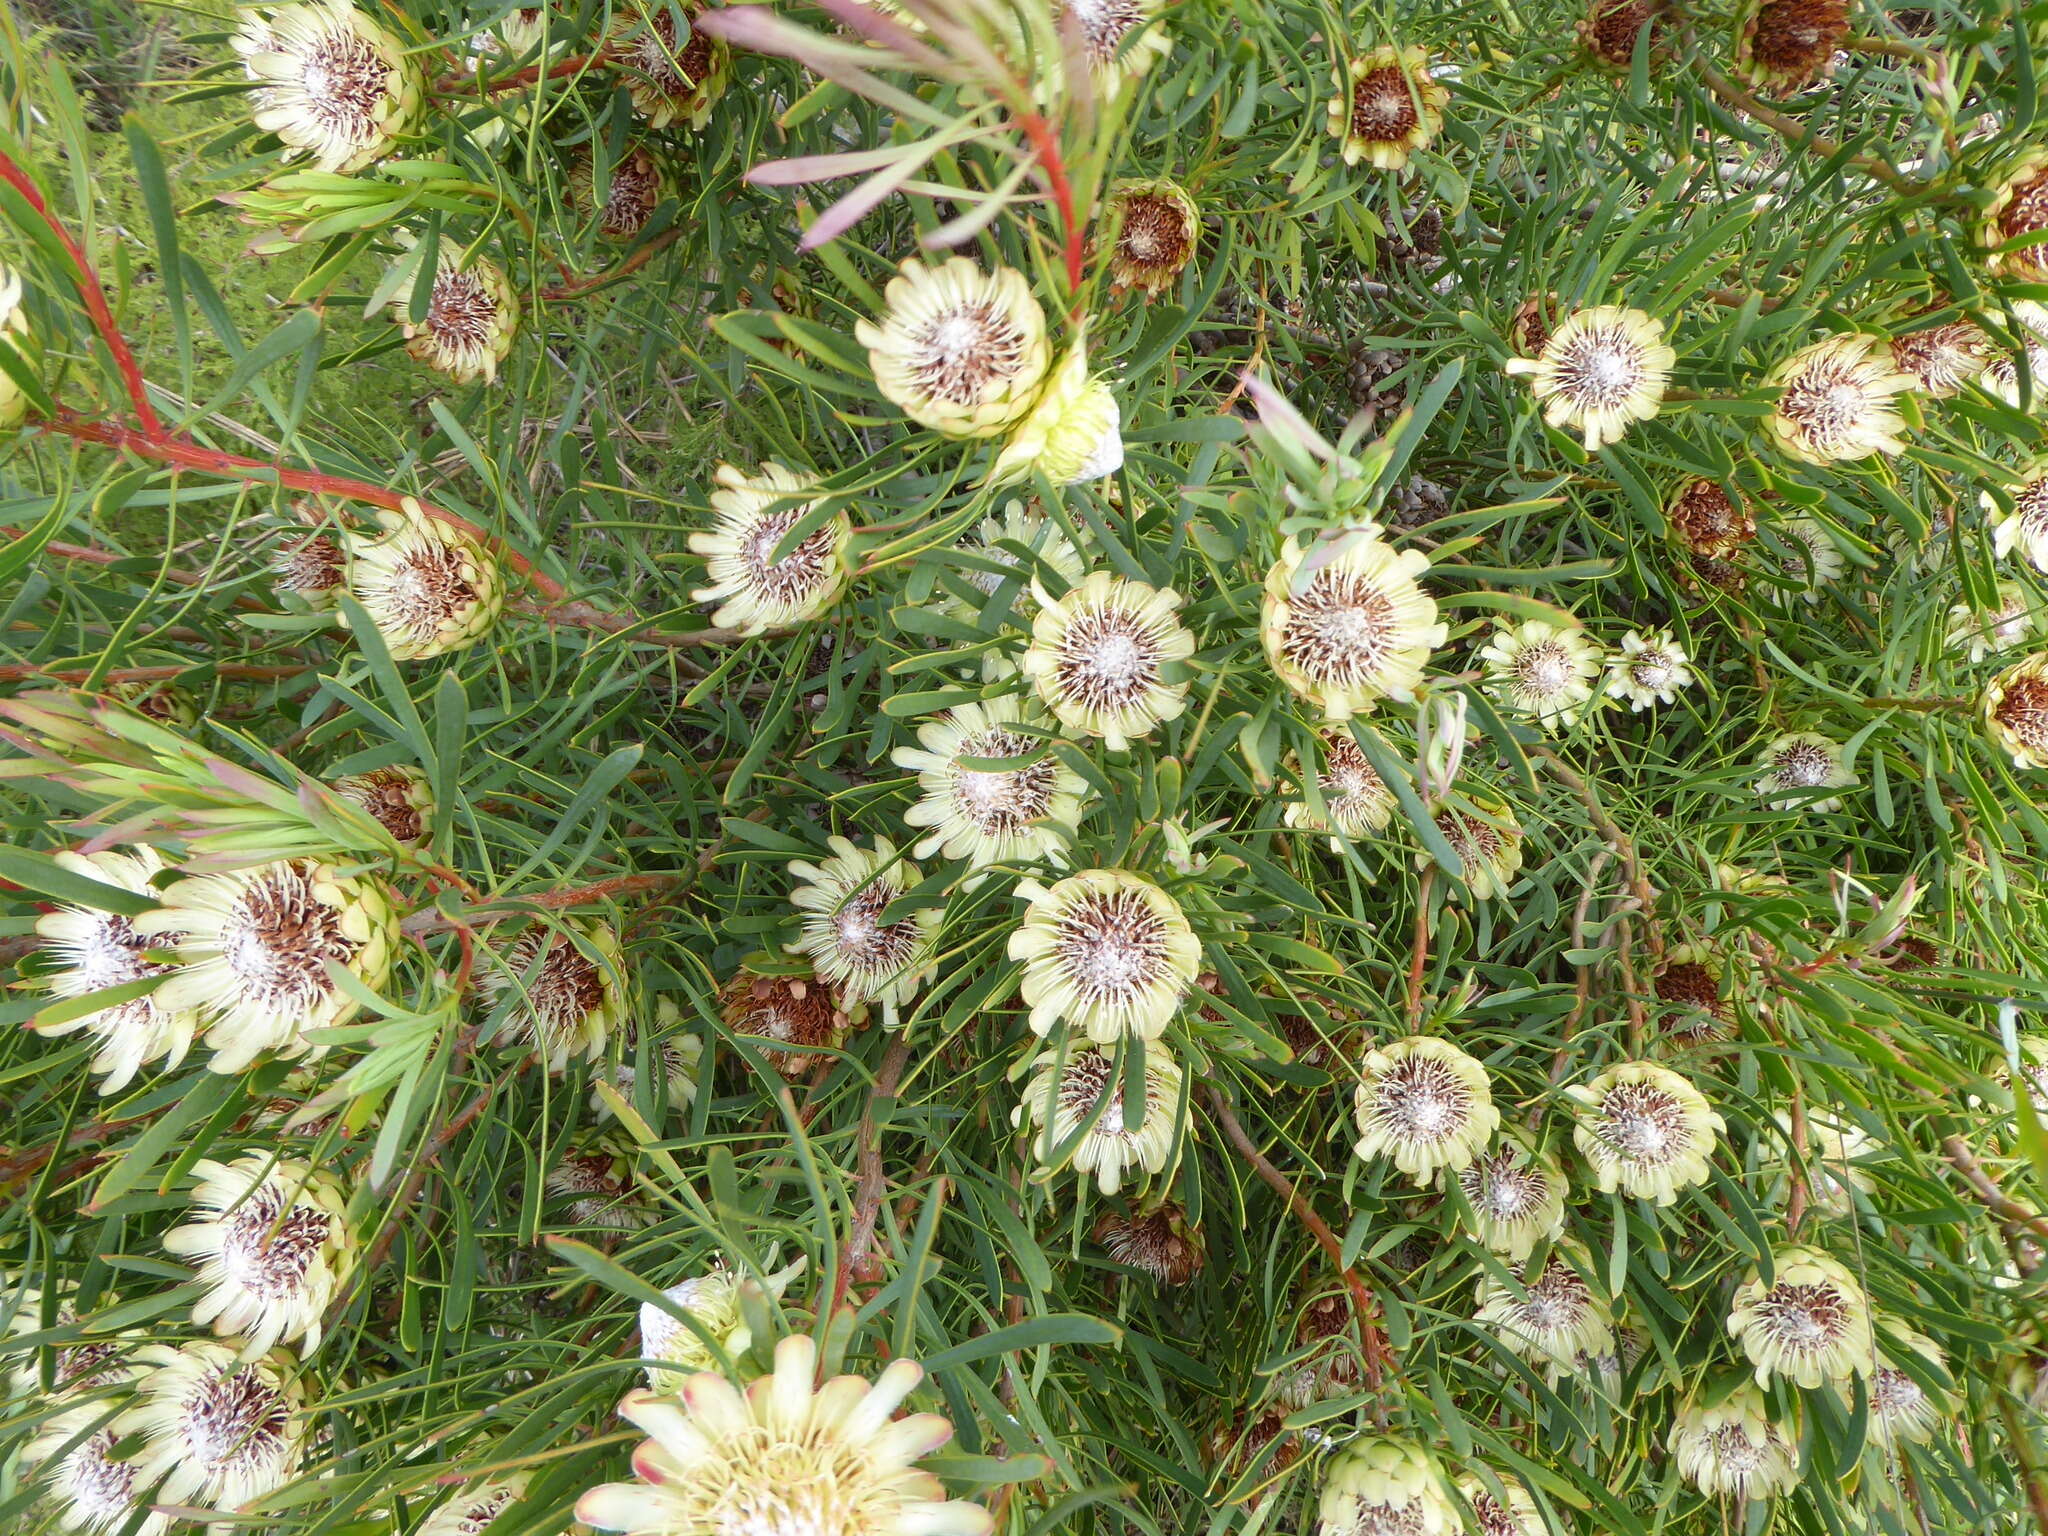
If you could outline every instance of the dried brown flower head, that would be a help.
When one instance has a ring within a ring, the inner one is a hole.
[[[797,1049],[762,1048],[763,1057],[786,1078],[804,1078],[830,1058],[817,1048],[835,1047],[843,1040],[852,1020],[836,1003],[828,987],[812,976],[760,976],[742,972],[727,983],[721,993],[722,1019],[733,1032]]]

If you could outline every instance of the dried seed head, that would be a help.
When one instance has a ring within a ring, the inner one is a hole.
[[[1576,31],[1581,44],[1596,62],[1607,68],[1625,70],[1632,66],[1637,41],[1646,25],[1650,26],[1649,45],[1654,52],[1659,45],[1664,16],[1663,0],[1592,0],[1587,13],[1577,24]]]
[[[1832,73],[1835,58],[1849,36],[1849,0],[1758,0],[1742,25],[1736,63],[1759,85],[1783,94],[1793,92],[1814,78]]]
[[[1189,1282],[1204,1267],[1205,1257],[1199,1228],[1187,1223],[1184,1210],[1170,1201],[1143,1215],[1105,1211],[1094,1227],[1094,1239],[1114,1262],[1144,1271],[1161,1285],[1178,1286]]]
[[[1725,557],[1755,537],[1756,525],[1751,515],[1721,484],[1699,478],[1682,487],[1665,511],[1670,524],[1691,551],[1713,557]]]
[[[812,976],[757,976],[742,971],[727,982],[721,993],[721,1017],[732,1032],[798,1049],[763,1049],[763,1057],[787,1079],[807,1077],[832,1059],[828,1049],[838,1047],[851,1025],[850,1017],[834,1003],[829,988]]]

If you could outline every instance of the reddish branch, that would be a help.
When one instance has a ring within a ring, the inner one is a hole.
[[[873,1279],[870,1261],[877,1224],[888,1186],[880,1150],[880,1122],[884,1105],[893,1105],[908,1061],[910,1048],[907,1036],[900,1034],[891,1041],[871,1089],[855,1137],[859,1169],[855,1195],[854,1221],[839,1256],[831,1303],[823,1315],[836,1315],[854,1278]]]
[[[410,936],[511,919],[532,908],[555,911],[599,903],[616,897],[663,889],[687,878],[680,873],[641,873],[611,877],[605,880],[573,888],[493,898],[493,904],[504,903],[504,909],[471,911],[458,920],[431,909],[416,912],[404,920],[403,928]]]
[[[587,278],[570,280],[543,290],[540,296],[547,303],[573,300],[630,274],[647,264],[654,256],[678,240],[682,231],[678,228],[672,228],[657,236],[613,266]]]
[[[281,679],[300,675],[314,670],[311,664],[216,664],[211,667],[212,674],[223,679],[256,681]],[[142,666],[112,669],[98,675],[98,682],[105,683],[149,682],[168,680],[185,675],[204,663],[182,663],[173,665]],[[70,684],[84,684],[95,677],[90,669],[48,670],[34,663],[0,665],[0,681],[39,678]]]
[[[1044,174],[1046,186],[1061,220],[1066,278],[1077,304],[1083,275],[1085,237],[1078,215],[1072,186],[1067,175],[1057,135],[1046,118],[1036,112],[1019,115],[1018,125],[1032,145]]]

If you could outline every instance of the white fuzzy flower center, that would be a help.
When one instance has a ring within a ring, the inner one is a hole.
[[[1682,1105],[1676,1099],[1648,1084],[1628,1083],[1615,1085],[1604,1096],[1595,1130],[1598,1140],[1624,1161],[1658,1166],[1673,1160],[1690,1141]]]

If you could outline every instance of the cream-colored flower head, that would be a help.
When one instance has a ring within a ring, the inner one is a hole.
[[[1495,1470],[1490,1480],[1472,1471],[1458,1473],[1455,1482],[1471,1513],[1469,1529],[1471,1536],[1550,1536],[1550,1530],[1534,1497],[1522,1481]]]
[[[172,947],[181,965],[153,994],[159,1005],[174,1012],[195,1011],[209,1026],[204,1042],[214,1053],[211,1069],[225,1074],[244,1071],[266,1052],[284,1058],[325,1053],[308,1033],[343,1024],[360,1006],[328,973],[337,964],[373,992],[383,989],[402,938],[391,891],[374,876],[345,874],[315,860],[294,858],[227,873],[184,878],[165,891],[161,908],[133,919],[136,932]]]
[[[1809,1109],[1805,1116],[1805,1150],[1802,1179],[1814,1210],[1830,1216],[1847,1217],[1855,1212],[1855,1194],[1872,1192],[1875,1182],[1863,1164],[1879,1146],[1860,1126],[1821,1110]],[[1777,1134],[1770,1144],[1774,1152],[1786,1157],[1788,1165],[1785,1175],[1772,1181],[1775,1195],[1784,1197],[1796,1172],[1790,1166],[1794,1142],[1791,1117],[1783,1111],[1774,1112]]]
[[[146,1488],[138,1484],[135,1462],[115,1455],[120,1438],[111,1426],[108,1402],[87,1400],[49,1417],[21,1453],[25,1464],[39,1467],[44,1499],[55,1509],[61,1526],[93,1536],[118,1536],[138,1511],[147,1505]],[[132,1530],[132,1536],[162,1536],[172,1528],[170,1515],[151,1510]]]
[[[1106,199],[1107,223],[1116,231],[1109,266],[1114,290],[1138,289],[1150,299],[1168,290],[1195,255],[1201,239],[1200,210],[1184,188],[1165,178],[1123,179],[1112,184]]]
[[[202,1294],[192,1309],[194,1323],[211,1326],[218,1337],[241,1341],[245,1359],[263,1355],[276,1344],[301,1342],[308,1353],[319,1347],[325,1314],[359,1254],[346,1220],[347,1194],[334,1178],[296,1160],[274,1160],[255,1152],[227,1164],[203,1158],[193,1166],[198,1182],[190,1197],[195,1218],[165,1233],[163,1246],[171,1255],[197,1263]]]
[[[411,318],[412,285],[404,282],[389,303],[389,314],[407,339],[406,351],[416,361],[445,374],[455,382],[494,381],[499,364],[508,356],[518,329],[520,308],[517,292],[502,267],[485,256],[469,251],[459,240],[441,236],[425,314],[416,322]]]
[[[776,559],[785,539],[818,505],[816,480],[769,460],[752,477],[731,464],[718,464],[713,476],[719,487],[710,497],[715,527],[689,535],[689,549],[707,558],[708,585],[692,592],[694,601],[720,605],[711,616],[713,623],[749,635],[814,619],[839,597],[848,579],[846,549],[852,533],[851,519],[843,508],[812,529],[800,542]]]
[[[1602,649],[1579,628],[1555,625],[1543,620],[1499,621],[1492,639],[1479,653],[1487,678],[1486,691],[1513,714],[1530,719],[1543,729],[1553,733],[1584,719],[1593,698],[1603,659]]]
[[[481,985],[493,1009],[510,1003],[512,1032],[532,1046],[551,1072],[565,1072],[573,1061],[601,1059],[614,1032],[624,1025],[628,1008],[625,966],[618,931],[609,923],[596,917],[566,916],[553,923],[531,922],[482,975]]]
[[[1030,1126],[1027,1151],[1041,1169],[1069,1165],[1082,1176],[1092,1175],[1101,1194],[1116,1194],[1131,1173],[1140,1187],[1166,1172],[1180,1140],[1184,1072],[1161,1041],[1145,1043],[1142,1105],[1128,1106],[1116,1050],[1072,1040],[1044,1049],[1031,1063],[1032,1077],[1011,1117],[1014,1126]]]
[[[281,1350],[261,1359],[244,1362],[230,1346],[207,1340],[178,1345],[147,1344],[136,1351],[135,1403],[110,1426],[118,1439],[140,1434],[146,1443],[132,1461],[137,1489],[155,1487],[152,1503],[234,1511],[285,1486],[299,1470],[306,1436],[305,1401],[291,1356]],[[225,1536],[236,1527],[216,1523],[213,1536]]]
[[[349,592],[368,612],[391,655],[398,660],[425,660],[469,647],[490,631],[503,611],[506,584],[497,558],[466,531],[426,514],[419,503],[407,497],[403,511],[381,515],[379,537],[349,536]]]
[[[1517,1357],[1560,1373],[1571,1373],[1579,1356],[1601,1356],[1615,1349],[1610,1309],[1596,1293],[1589,1278],[1594,1272],[1591,1258],[1582,1245],[1560,1241],[1532,1274],[1526,1265],[1517,1285],[1504,1285],[1485,1275],[1478,1282],[1474,1320]]]
[[[531,1473],[516,1472],[467,1485],[428,1515],[418,1528],[417,1536],[490,1536],[497,1521],[523,1497],[530,1482]]]
[[[1981,373],[1990,356],[1990,338],[1973,322],[1958,320],[1893,335],[1889,343],[1893,366],[1910,379],[1916,391],[1933,399],[1952,398]]]
[[[1725,1122],[1689,1079],[1655,1063],[1637,1061],[1610,1066],[1589,1083],[1567,1089],[1575,1110],[1574,1142],[1593,1172],[1595,1185],[1603,1194],[1618,1191],[1662,1206],[1672,1204],[1680,1190],[1707,1180],[1718,1134],[1726,1132]]]
[[[1184,712],[1189,683],[1181,667],[1195,652],[1195,639],[1176,617],[1182,599],[1177,592],[1096,571],[1055,601],[1040,587],[1033,590],[1040,607],[1032,623],[1032,639],[1018,665],[1023,675],[1033,683],[1041,700],[1068,732],[1101,738],[1109,749],[1118,752]]]
[[[1811,790],[1855,787],[1861,780],[1845,763],[1843,745],[1814,731],[1781,734],[1765,747],[1756,761],[1763,771],[1755,786],[1775,810],[1804,810],[1821,815],[1841,809],[1844,802],[1840,795],[1813,796]]]
[[[304,155],[316,171],[347,174],[362,170],[391,151],[397,139],[415,130],[426,85],[418,64],[406,54],[399,40],[346,0],[311,0],[301,3],[245,9],[232,43],[257,88],[252,94],[255,126],[280,137],[287,161]]]
[[[1349,1441],[1327,1463],[1317,1501],[1317,1536],[1452,1536],[1462,1523],[1432,1456],[1413,1440],[1369,1432]]]
[[[139,931],[129,917],[88,908],[61,905],[37,918],[35,928],[52,967],[38,978],[55,998],[79,998],[171,972],[169,963],[149,958],[150,950],[172,950],[177,939],[172,931],[152,936]],[[39,1033],[58,1036],[82,1030],[98,1041],[90,1070],[103,1075],[99,1092],[110,1095],[126,1087],[143,1067],[161,1058],[174,1069],[189,1051],[201,1020],[196,1009],[168,1007],[158,990],[52,1024],[36,1026]],[[156,848],[139,844],[126,852],[103,852],[85,855],[60,850],[53,859],[66,872],[154,898],[157,893],[151,879],[166,867]]]
[[[1749,0],[1738,33],[1736,70],[1765,92],[1783,96],[1832,73],[1836,56],[1846,46],[1849,34],[1849,0]]]
[[[1483,1153],[1456,1174],[1460,1190],[1470,1210],[1476,1238],[1486,1248],[1516,1264],[1525,1260],[1538,1244],[1562,1232],[1569,1185],[1556,1157],[1535,1147],[1525,1132],[1503,1125],[1493,1149]]]
[[[2000,349],[1993,356],[1977,379],[1979,386],[2017,408],[2037,408],[2048,399],[2048,307],[2034,300],[2016,300],[2010,306],[2009,329],[2021,347],[2026,365],[2023,380],[2019,354]]]
[[[903,815],[908,826],[932,829],[912,850],[919,859],[941,851],[946,858],[965,860],[972,871],[994,864],[1061,863],[1090,791],[1086,781],[1052,751],[1049,722],[1032,699],[1008,696],[983,702],[960,704],[917,729],[918,746],[894,749],[891,761],[918,774],[921,799]]]
[[[615,1131],[598,1134],[563,1152],[545,1175],[542,1188],[549,1199],[563,1201],[562,1213],[571,1226],[599,1229],[607,1234],[633,1231],[648,1225],[655,1217],[640,1195],[635,1182],[635,1148]]]
[[[814,1533],[818,1536],[986,1536],[994,1523],[979,1505],[947,1499],[938,1479],[915,1464],[951,1439],[952,1425],[934,1412],[891,1418],[924,1374],[915,1362],[898,1358],[873,1383],[843,1375],[816,1386],[817,1348],[810,1336],[796,1334],[777,1343],[772,1374],[756,1379],[742,1392],[721,1376],[705,1372],[689,1378],[673,1398],[636,1390],[620,1404],[620,1414],[650,1436],[632,1456],[636,1482],[603,1485],[584,1494],[575,1508],[576,1519],[601,1530],[640,1536],[703,1536],[711,1532]]]
[[[1988,252],[1983,262],[1988,273],[2034,282],[2048,281],[2048,208],[2048,149],[2034,148],[2023,153],[2000,183],[1982,218],[1978,243]]]
[[[1200,946],[1177,902],[1151,879],[1122,869],[1088,869],[1046,887],[1033,880],[1020,881],[1015,891],[1030,904],[1008,943],[1009,958],[1023,962],[1022,992],[1032,1031],[1044,1037],[1062,1020],[1095,1042],[1110,1043],[1130,1035],[1156,1040],[1174,1016],[1200,968]]]
[[[884,910],[922,880],[916,866],[899,857],[895,844],[886,837],[876,837],[873,849],[864,851],[842,836],[828,838],[831,856],[820,863],[797,860],[788,865],[790,875],[801,883],[792,891],[791,902],[802,914],[801,937],[790,949],[810,955],[818,974],[847,1006],[879,1001],[892,1028],[900,1006],[907,1005],[936,970],[932,954],[943,913],[928,906],[884,923]]]
[[[661,1362],[645,1367],[650,1391],[667,1396],[681,1391],[689,1377],[701,1371],[719,1371],[718,1357],[705,1335],[731,1358],[750,1348],[752,1335],[743,1318],[739,1293],[748,1277],[719,1258],[702,1273],[665,1289],[663,1295],[702,1328],[701,1335],[654,1302],[643,1303],[639,1313],[640,1355],[644,1360]],[[765,1277],[764,1290],[778,1299],[804,1270],[807,1261],[800,1256],[794,1263]]]
[[[629,242],[643,231],[670,190],[659,160],[643,145],[634,144],[612,165],[602,201],[598,197],[594,165],[587,156],[574,162],[568,181],[571,205],[582,217],[594,219],[599,237],[615,243]]]
[[[45,1293],[40,1287],[19,1284],[16,1276],[0,1274],[0,1354],[6,1354],[8,1369],[0,1373],[0,1405],[41,1394],[43,1352],[51,1355],[51,1384],[57,1396],[94,1394],[125,1381],[129,1374],[127,1356],[130,1347],[140,1336],[132,1331],[86,1333],[64,1344],[10,1348],[17,1337],[36,1333],[44,1329]],[[55,1288],[57,1298],[50,1314],[50,1326],[63,1327],[80,1322],[71,1281],[60,1278]],[[118,1298],[103,1292],[98,1299],[102,1310],[113,1306]]]
[[[1979,610],[1965,600],[1950,607],[1944,641],[1952,651],[1963,651],[1973,666],[1993,653],[2007,651],[2025,642],[2036,629],[2035,601],[2026,587],[2018,582],[2003,578],[1994,584],[1995,605]]]
[[[1627,701],[1631,712],[1639,712],[1654,705],[1674,703],[1678,691],[1689,688],[1697,681],[1687,654],[1666,629],[1659,629],[1646,634],[1632,629],[1623,637],[1620,647],[1607,661],[1607,689],[1610,697]]]
[[[1777,400],[1764,426],[1778,447],[1791,458],[1816,465],[1864,458],[1875,453],[1894,455],[1902,451],[1905,425],[1894,399],[1913,388],[1913,380],[1896,368],[1882,339],[1867,333],[1830,336],[1797,352],[1774,369],[1765,383],[1778,387]]]
[[[1446,1039],[1412,1035],[1368,1051],[1360,1066],[1360,1078],[1354,1093],[1354,1115],[1361,1134],[1353,1149],[1362,1160],[1386,1157],[1419,1185],[1429,1185],[1442,1170],[1456,1173],[1470,1166],[1486,1148],[1501,1120],[1491,1097],[1490,1079],[1482,1064]]]
[[[958,576],[980,593],[992,596],[1006,580],[1017,586],[1010,599],[1010,620],[1023,625],[1039,609],[1034,590],[1039,566],[1003,545],[1017,545],[1057,574],[1064,589],[1082,581],[1087,563],[1059,525],[1018,499],[1009,501],[1000,518],[984,519],[972,539],[957,547],[981,563],[1002,568],[998,570],[962,566]],[[934,595],[933,605],[939,612],[973,622],[984,606],[943,592]]]
[[[1438,810],[1433,821],[1460,859],[1465,886],[1474,900],[1505,898],[1522,866],[1523,830],[1504,801],[1472,792],[1465,793],[1470,811],[1447,805]],[[1419,855],[1420,864],[1434,863],[1428,854]]]
[[[1988,736],[2021,768],[2048,768],[2048,652],[2033,654],[1998,673],[1986,686],[1982,702],[1983,719]]]
[[[1774,530],[1791,549],[1779,562],[1779,568],[1788,579],[1802,585],[1801,597],[1807,604],[1820,601],[1821,589],[1839,578],[1847,567],[1845,556],[1826,526],[1818,519],[1803,515],[1789,519]]]
[[[1097,480],[1117,471],[1124,459],[1120,409],[1105,380],[1089,374],[1085,346],[1077,343],[1052,373],[1037,398],[1004,445],[987,476],[989,485],[1002,485],[1038,472],[1054,485],[1071,485]]]
[[[1536,400],[1545,403],[1544,418],[1552,427],[1578,431],[1588,452],[1619,440],[1634,421],[1653,419],[1659,412],[1677,354],[1665,341],[1664,325],[1638,309],[1604,304],[1572,313],[1552,330],[1536,358],[1513,358],[1502,365],[1505,373],[1530,376]]]
[[[1388,828],[1396,805],[1394,795],[1372,766],[1348,730],[1341,726],[1325,726],[1319,731],[1324,747],[1324,762],[1316,780],[1323,807],[1319,813],[1306,797],[1288,799],[1284,813],[1287,825],[1333,834],[1329,840],[1333,851],[1342,851],[1344,839],[1356,840]]]
[[[1757,1384],[1763,1387],[1775,1375],[1809,1389],[1857,1375],[1868,1376],[1875,1367],[1875,1339],[1869,1300],[1860,1281],[1847,1267],[1818,1249],[1796,1245],[1773,1252],[1769,1280],[1758,1270],[1738,1292],[1727,1321],[1728,1330],[1754,1365]]]
[[[866,349],[879,392],[920,424],[951,437],[986,437],[1004,432],[1022,420],[1035,401],[1052,362],[1043,313],[1021,272],[1005,267],[987,274],[967,258],[951,257],[933,268],[916,259],[905,261],[886,289],[886,311],[878,321],[857,321],[855,338]]]
[[[666,1105],[673,1110],[687,1109],[697,1098],[699,1068],[706,1042],[700,1034],[682,1030],[683,1012],[674,996],[662,995],[654,1001],[651,1061],[664,1086]],[[629,1021],[624,1035],[622,1059],[608,1074],[612,1086],[628,1103],[633,1100],[639,1077],[639,1042],[642,1031],[638,1021]],[[598,1123],[613,1117],[613,1109],[594,1081],[589,1106]]]
[[[411,764],[399,763],[333,779],[332,786],[338,797],[362,809],[400,844],[409,847],[421,846],[429,837],[435,807],[430,782],[423,770]]]
[[[1943,1350],[1935,1341],[1896,1318],[1887,1316],[1878,1318],[1879,1362],[1868,1383],[1870,1439],[1890,1450],[1907,1443],[1928,1444],[1956,1409],[1948,1384],[1952,1382]]]
[[[1771,1418],[1767,1401],[1758,1389],[1745,1384],[1711,1406],[1697,1399],[1682,1402],[1667,1443],[1681,1477],[1708,1497],[1728,1497],[1738,1502],[1769,1499],[1794,1490],[1799,1482],[1798,1449]]]
[[[2022,465],[2001,497],[1988,490],[1980,492],[1980,501],[1991,522],[1994,552],[2003,558],[2017,549],[2037,571],[2048,573],[2048,458],[2040,458]]]
[[[1433,649],[1444,644],[1449,628],[1438,619],[1436,603],[1416,581],[1430,567],[1427,555],[1418,550],[1397,551],[1378,537],[1379,526],[1368,524],[1339,530],[1305,546],[1291,539],[1265,577],[1260,637],[1273,670],[1291,691],[1317,705],[1332,722],[1370,711],[1381,699],[1412,700]]]
[[[618,7],[606,56],[624,68],[633,109],[654,130],[679,125],[700,130],[710,121],[712,107],[726,90],[730,74],[730,54],[726,44],[695,25],[699,9],[684,6],[684,21],[678,24],[677,7],[664,0],[649,0],[643,4]]]
[[[33,362],[37,351],[26,308],[22,305],[23,285],[19,273],[0,262],[0,346],[10,346],[23,362]],[[11,375],[0,370],[0,430],[19,424],[27,412],[28,398]]]
[[[1167,0],[1052,0],[1053,19],[1058,26],[1072,26],[1094,80],[1096,93],[1112,97],[1128,80],[1145,74],[1155,63],[1171,55],[1172,43],[1168,29],[1156,19],[1162,15]],[[1056,73],[1060,61],[1044,60],[1044,66]]]
[[[312,611],[332,611],[345,588],[346,556],[340,542],[329,532],[297,533],[277,551],[272,562],[277,590],[304,603]]]
[[[1431,73],[1428,54],[1422,47],[1403,47],[1381,46],[1348,60],[1336,79],[1336,90],[1327,107],[1327,131],[1340,142],[1345,165],[1356,165],[1362,161],[1378,169],[1398,170],[1440,133],[1450,93]]]

